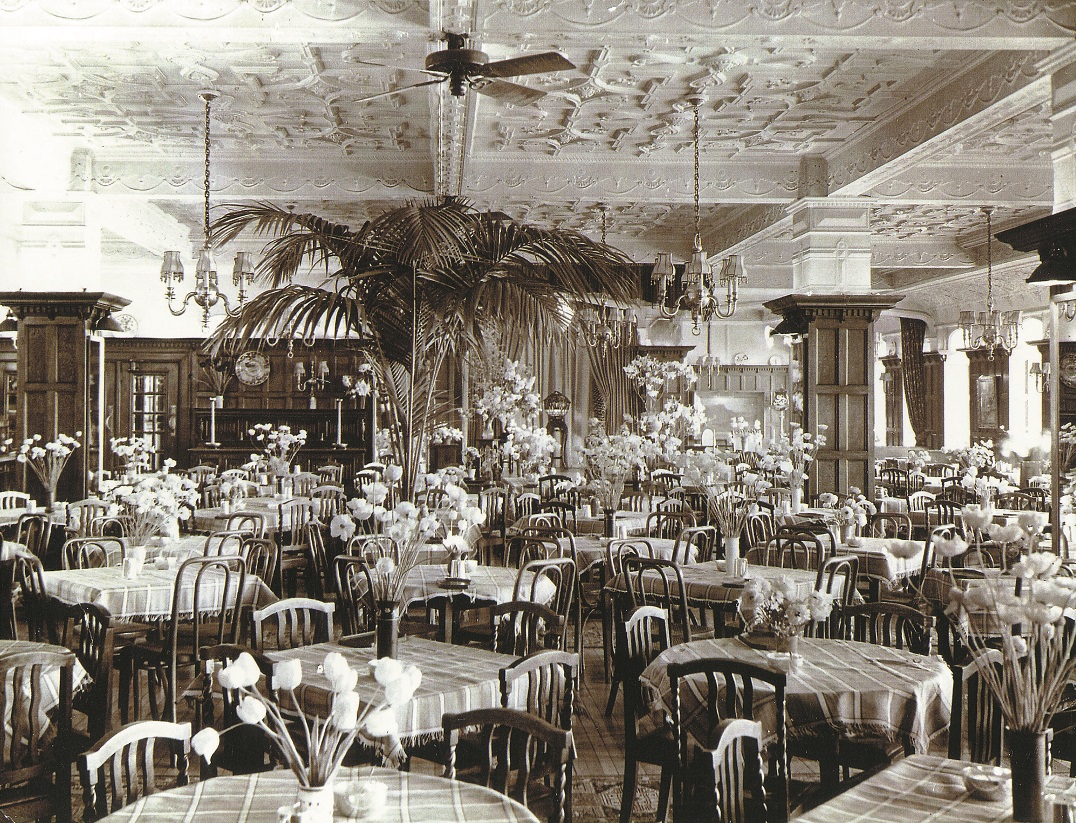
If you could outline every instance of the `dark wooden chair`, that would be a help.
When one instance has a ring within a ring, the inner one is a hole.
[[[156,720],[162,717],[156,693],[162,686],[164,694],[163,719],[175,722],[178,691],[179,668],[200,670],[199,650],[204,645],[217,645],[238,640],[243,609],[243,595],[246,583],[246,565],[240,557],[195,557],[181,564],[176,577],[170,617],[163,630],[162,638],[125,647],[119,656],[120,679],[119,694],[121,721],[127,724],[130,710],[129,700],[133,697],[136,716],[140,716],[139,672],[147,673],[151,709]],[[186,600],[195,606],[191,615],[184,614],[180,607],[184,600],[184,587],[192,588]],[[208,616],[199,605],[211,602],[218,615]],[[204,593],[208,590],[220,591],[219,602]]]
[[[698,526],[695,516],[691,511],[655,511],[647,516],[646,525],[647,537],[671,539],[677,538],[683,529]]]
[[[111,615],[103,606],[91,603],[67,605],[65,623],[70,629],[66,645],[73,648],[79,662],[88,675],[87,685],[73,695],[73,709],[86,715],[87,723],[87,733],[84,746],[81,741],[76,741],[78,750],[84,750],[101,739],[110,729],[112,724],[115,643]]]
[[[156,741],[167,741],[177,755],[176,787],[188,784],[187,768],[190,750],[191,724],[160,721],[143,721],[126,725],[112,733],[79,758],[78,767],[83,789],[85,816],[87,823],[101,818],[157,791],[154,757]]]
[[[48,514],[31,513],[24,513],[19,516],[15,533],[15,542],[21,543],[31,552],[40,558],[44,559],[47,551],[52,531],[52,522]]]
[[[843,637],[843,625],[857,589],[859,558],[854,555],[844,555],[829,558],[819,569],[816,579],[815,590],[833,597],[833,606],[829,620],[820,625],[812,626],[812,633],[817,637]]]
[[[739,719],[723,720],[715,730],[716,743],[711,753],[714,774],[716,819],[722,823],[754,823],[767,820],[764,768],[762,759],[763,745],[762,725],[758,722]]]
[[[71,820],[71,767],[70,740],[72,716],[72,683],[75,655],[68,650],[57,647],[0,656],[0,683],[11,683],[10,689],[0,689],[0,809],[17,820],[34,820],[53,815],[61,823]],[[42,686],[46,679],[55,679],[57,703],[53,712],[43,712],[42,701],[50,691]]]
[[[988,685],[988,681],[982,670],[986,666],[992,666],[998,669],[1003,665],[1003,656],[1000,650],[990,649],[968,657],[964,664],[953,667],[954,682],[952,699],[948,756],[953,759],[1002,765],[1004,724],[1000,704]]]
[[[662,724],[640,735],[639,721],[649,713],[649,707],[641,692],[639,679],[644,669],[663,651],[669,647],[668,615],[664,610],[651,606],[644,606],[635,610],[618,624],[616,646],[617,663],[624,686],[623,711],[625,736],[624,741],[624,775],[620,816],[620,823],[630,823],[637,782],[637,765],[641,763],[661,766],[661,776],[656,820],[660,822],[666,820],[673,776],[678,766],[677,743],[670,729]],[[606,716],[611,716],[615,698],[614,693],[606,708]]]
[[[872,537],[908,540],[912,539],[912,522],[910,516],[903,512],[877,512],[870,517],[867,527],[867,536]]]
[[[557,650],[535,651],[521,658],[511,665],[501,669],[499,673],[502,707],[509,708],[522,705],[528,713],[538,716],[556,727],[571,731],[574,711],[575,685],[578,681],[579,655]]]
[[[688,787],[686,783],[693,748],[710,750],[716,746],[717,739],[701,741],[693,746],[691,734],[683,714],[682,695],[686,689],[698,695],[701,718],[692,721],[691,728],[717,729],[721,721],[735,719],[755,720],[756,690],[773,694],[774,729],[769,729],[773,740],[769,746],[766,794],[771,798],[769,820],[774,821],[787,821],[789,814],[787,727],[785,704],[786,674],[765,668],[722,658],[702,658],[668,665],[672,704],[672,725],[677,741],[678,762],[674,782],[674,820],[692,819],[697,810],[688,805]],[[698,788],[708,803],[714,792],[712,782]],[[758,700],[760,706],[770,702]],[[683,685],[686,680],[690,680],[690,686]]]
[[[514,600],[505,603],[492,605],[489,609],[489,635],[491,639],[490,647],[493,651],[522,657],[543,650],[564,650],[565,624],[564,618],[545,605],[524,600]]]
[[[337,614],[340,619],[343,631],[347,636],[372,631],[376,628],[376,606],[373,593],[373,582],[369,567],[363,558],[349,555],[340,555],[333,560],[334,582],[337,601]]]
[[[456,750],[462,731],[478,728],[481,754],[473,781],[514,797],[536,813],[543,799],[548,807],[546,818],[550,823],[561,823],[571,819],[571,765],[574,746],[572,732],[558,727],[535,715],[509,708],[491,708],[459,713],[445,713],[442,718],[443,737],[446,748],[445,777],[452,779],[466,779],[470,776],[457,772]],[[540,799],[534,793],[534,788],[547,791],[548,797]]]
[[[61,560],[63,569],[78,569],[97,568],[113,565],[109,557],[123,558],[126,551],[126,545],[123,539],[116,537],[82,537],[68,539],[63,545]]]

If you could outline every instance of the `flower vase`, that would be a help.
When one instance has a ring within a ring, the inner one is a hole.
[[[731,574],[736,574],[739,557],[740,535],[723,538],[725,566],[727,572]]]
[[[853,546],[856,535],[856,528],[854,524],[851,524],[842,526],[841,540],[840,542],[847,546]]]
[[[335,799],[333,779],[331,777],[324,785],[307,787],[300,785],[297,790],[297,798],[292,816],[292,823],[332,823],[334,812]]]
[[[791,488],[791,494],[790,509],[792,514],[799,514],[803,508],[803,487],[798,485]]]
[[[1047,732],[1019,729],[1007,729],[1005,738],[1009,747],[1012,782],[1012,800],[1013,820],[1023,823],[1039,823],[1044,820],[1043,795],[1045,787],[1047,767]]]
[[[399,625],[401,614],[401,608],[399,601],[377,601],[375,650],[378,659],[387,657],[396,658],[398,654],[399,630]]]
[[[605,509],[603,513],[603,535],[608,538],[612,538],[615,537],[615,511],[610,509]]]

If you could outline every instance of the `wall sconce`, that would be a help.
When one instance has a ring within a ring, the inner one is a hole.
[[[1035,362],[1030,365],[1029,374],[1035,379],[1035,388],[1040,393],[1046,392],[1049,388],[1051,369],[1050,363],[1043,363]]]
[[[295,373],[297,389],[301,392],[310,391],[310,409],[316,409],[316,403],[315,392],[324,389],[328,381],[330,372],[327,360],[321,360],[318,364],[315,372],[314,361],[310,362],[310,372],[308,377],[306,367],[302,361],[298,361],[295,366]]]

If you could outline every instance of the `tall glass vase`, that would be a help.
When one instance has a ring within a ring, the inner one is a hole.
[[[791,497],[790,508],[792,514],[799,514],[803,508],[803,489],[801,485],[793,485],[791,488]]]
[[[1009,747],[1012,782],[1012,798],[1013,820],[1022,823],[1040,823],[1045,819],[1043,800],[1047,769],[1047,732],[1018,729],[1006,729],[1006,740]]]

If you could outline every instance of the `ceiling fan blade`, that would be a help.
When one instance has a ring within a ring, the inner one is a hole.
[[[413,89],[436,84],[443,82],[447,78],[442,76],[435,79],[400,87],[387,91],[363,97],[357,98],[351,101],[353,103],[362,103],[404,92]]]
[[[519,106],[531,105],[546,96],[545,92],[517,84],[499,80],[482,81],[470,84],[478,92],[504,102]]]
[[[546,52],[538,54],[529,55],[492,62],[485,65],[478,71],[478,76],[495,78],[513,77],[541,73],[561,71],[575,68],[574,64],[557,52]]]
[[[347,61],[352,64],[363,65],[416,74],[424,74],[430,76],[444,77],[443,73],[430,71],[423,68],[417,68],[413,66],[406,66],[395,64],[382,63],[371,61],[362,60],[351,57]]]

